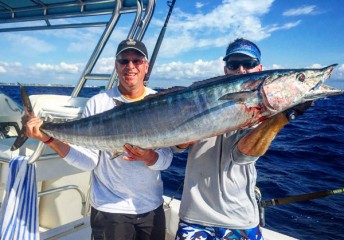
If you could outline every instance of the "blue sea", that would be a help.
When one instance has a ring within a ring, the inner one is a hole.
[[[263,200],[267,200],[314,192],[344,188],[344,95],[316,101],[315,106],[309,109],[306,113],[287,125],[274,140],[268,152],[257,161],[258,180],[257,184],[261,191]],[[276,206],[266,207],[265,214],[266,227],[299,239],[323,239],[330,240],[344,239],[344,194],[336,194],[322,198]],[[171,168],[162,173],[165,189],[165,194],[180,199],[182,192],[182,184],[184,176],[187,153],[175,154]],[[51,94],[71,95],[73,88],[69,87],[56,87],[28,86],[26,88],[29,95],[36,94]],[[0,90],[21,104],[19,89],[17,86],[0,86]],[[89,97],[99,92],[100,88],[85,88],[79,96]]]

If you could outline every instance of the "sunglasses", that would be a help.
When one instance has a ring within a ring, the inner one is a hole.
[[[139,58],[137,59],[116,59],[117,62],[121,65],[126,65],[130,63],[128,62],[132,62],[135,66],[138,66],[144,63],[145,61],[145,59]]]
[[[226,62],[226,67],[231,70],[235,70],[239,68],[241,66],[246,69],[250,69],[254,68],[260,64],[258,60],[256,59],[248,59],[246,60],[239,61],[231,60]]]

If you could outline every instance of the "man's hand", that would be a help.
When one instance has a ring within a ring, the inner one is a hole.
[[[125,144],[124,146],[124,150],[127,152],[128,156],[123,156],[123,159],[129,161],[142,161],[148,166],[154,165],[158,159],[159,155],[154,150],[150,149],[143,149],[139,147],[128,144]]]
[[[26,121],[25,128],[25,133],[27,137],[36,139],[43,142],[48,140],[49,138],[49,136],[44,133],[40,130],[40,126],[44,123],[43,122],[41,119],[34,116],[28,116],[24,115],[22,118],[22,122],[25,123]]]
[[[182,150],[187,148],[191,145],[196,143],[196,141],[192,141],[192,142],[183,143],[183,144],[176,145],[176,147]]]
[[[289,121],[293,120],[297,117],[304,114],[304,113],[309,107],[314,106],[314,105],[313,101],[309,101],[295,106],[291,108],[284,111],[285,115]]]

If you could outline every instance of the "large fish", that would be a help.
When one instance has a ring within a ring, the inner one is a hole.
[[[50,136],[69,143],[99,150],[107,150],[118,153],[122,152],[122,146],[127,143],[145,148],[165,147],[206,138],[234,130],[250,127],[276,114],[301,103],[308,101],[344,93],[343,91],[324,85],[323,82],[328,79],[336,64],[320,69],[299,69],[271,70],[242,75],[226,75],[202,81],[185,88],[181,87],[151,95],[140,101],[121,105],[100,114],[70,122],[60,123],[44,122],[40,129]],[[15,149],[21,145],[25,136],[21,136],[11,149]],[[23,107],[30,111],[30,104],[27,96],[22,101],[29,107]]]

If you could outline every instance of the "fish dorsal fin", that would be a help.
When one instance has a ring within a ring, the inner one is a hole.
[[[120,106],[125,104],[125,103],[114,98],[113,99],[116,105],[116,107]]]
[[[221,75],[223,76],[219,76],[208,79],[203,80],[195,82],[194,82],[189,86],[191,87],[195,87],[206,84],[218,81],[219,79],[226,78],[233,76],[236,76],[234,75]]]
[[[224,101],[242,102],[250,95],[254,92],[252,91],[243,91],[241,92],[231,93],[224,95],[223,96],[218,99]]]
[[[162,95],[175,92],[183,90],[187,88],[188,87],[180,86],[173,86],[175,87],[168,88],[158,92],[159,93],[153,94],[153,96],[157,94],[158,95],[162,94],[160,95]],[[151,96],[150,94],[149,96]]]
[[[158,95],[163,95],[179,91],[186,89],[188,87],[179,86],[175,86],[170,88],[164,89],[154,94],[147,95],[144,99],[145,99],[145,100],[150,98],[160,96]]]
[[[174,92],[186,89],[186,87],[182,86],[175,86],[170,88],[169,88],[162,91],[164,93],[165,93],[168,92],[166,93]]]

